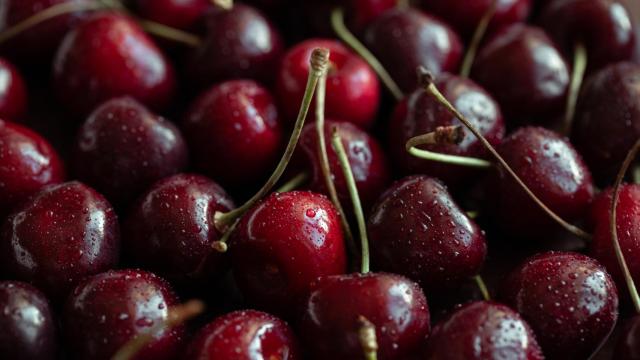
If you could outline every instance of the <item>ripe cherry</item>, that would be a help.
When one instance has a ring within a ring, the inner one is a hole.
[[[203,21],[205,13],[211,7],[211,2],[207,0],[136,0],[134,3],[137,11],[143,18],[157,22],[171,27],[189,31],[193,30],[197,30]]]
[[[376,19],[386,11],[398,6],[399,0],[348,0],[347,13],[349,28],[355,32],[360,33],[364,31],[368,25]]]
[[[22,120],[27,111],[27,89],[23,79],[19,72],[11,63],[0,57],[0,118],[15,121]]]

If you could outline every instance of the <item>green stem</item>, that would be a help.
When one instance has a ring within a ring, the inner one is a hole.
[[[281,193],[292,191],[298,188],[303,184],[307,182],[309,178],[309,174],[305,172],[301,172],[289,180],[284,184],[282,186],[275,190],[276,192]]]
[[[471,41],[467,50],[461,67],[460,76],[465,78],[469,77],[470,72],[478,50],[482,40],[485,35],[490,22],[496,13],[498,1],[497,0],[493,0],[490,6],[481,19],[476,28]]]
[[[202,40],[197,36],[184,31],[173,28],[153,21],[142,19],[137,19],[137,21],[144,30],[149,33],[156,36],[184,44],[194,48],[199,48],[202,44]]]
[[[574,55],[574,60],[571,79],[566,101],[565,115],[564,116],[561,132],[566,135],[570,135],[571,130],[581,86],[583,81],[587,66],[587,52],[585,46],[579,42],[575,44]]]
[[[211,3],[215,6],[219,7],[225,10],[229,10],[232,9],[234,4],[233,0],[211,0]]]
[[[461,142],[464,137],[464,133],[461,126],[449,126],[445,127],[438,127],[435,131],[425,134],[413,137],[408,140],[405,146],[406,150],[412,155],[419,158],[434,161],[451,164],[471,167],[486,168],[491,167],[492,163],[483,159],[462,156],[452,155],[421,149],[417,147],[421,145],[448,144],[457,144]]]
[[[368,320],[368,319],[361,315],[357,318],[360,326],[359,331],[359,340],[366,360],[377,360],[377,354],[378,346],[377,342],[375,329],[375,325]]]
[[[488,289],[481,275],[476,275],[475,277],[474,275],[474,280],[482,294],[484,300],[486,301],[490,301],[491,299]]]

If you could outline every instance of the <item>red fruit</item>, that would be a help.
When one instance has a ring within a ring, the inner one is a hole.
[[[27,89],[22,77],[16,68],[11,63],[0,57],[0,118],[16,121],[23,118],[27,111]]]
[[[613,358],[621,360],[636,360],[640,359],[640,316],[636,315],[633,318],[626,320],[618,339]]]
[[[348,0],[347,12],[349,28],[353,31],[360,33],[372,22],[386,11],[395,7],[398,6],[399,0]]]
[[[211,5],[211,1],[205,0],[135,0],[135,6],[137,11],[143,18],[157,22],[171,27],[189,31],[197,29],[203,20],[206,11]]]
[[[156,110],[166,108],[172,98],[175,86],[175,75],[172,66],[149,37],[131,18],[115,13],[99,13],[87,20],[66,35],[56,55],[53,68],[56,91],[62,103],[77,115],[85,115],[102,102],[118,96],[129,95],[146,105]]]

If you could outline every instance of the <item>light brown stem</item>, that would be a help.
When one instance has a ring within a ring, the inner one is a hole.
[[[475,30],[471,41],[467,50],[461,67],[460,76],[465,78],[469,77],[470,72],[478,50],[487,30],[489,25],[497,10],[498,0],[493,0],[490,6],[482,17]]]
[[[377,360],[377,356],[378,346],[376,335],[375,325],[363,316],[359,316],[358,319],[359,331],[358,333],[361,346],[366,360]]]
[[[561,133],[567,136],[569,136],[571,132],[573,120],[575,116],[575,112],[578,99],[587,66],[587,52],[585,46],[579,42],[575,44],[574,55],[574,63],[573,63],[571,79],[566,101],[565,113],[562,126]]]
[[[435,131],[410,138],[405,145],[406,149],[411,155],[422,159],[463,166],[483,168],[487,168],[492,166],[491,162],[477,158],[446,154],[417,148],[421,145],[448,144],[458,144],[463,140],[464,136],[463,128],[460,126],[448,126],[446,127],[438,127]]]

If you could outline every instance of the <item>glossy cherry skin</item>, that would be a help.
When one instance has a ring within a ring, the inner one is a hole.
[[[19,359],[52,360],[56,358],[56,351],[55,324],[48,300],[39,290],[28,284],[15,281],[1,281],[0,286],[0,306],[3,310],[0,314],[0,326],[4,329],[0,333],[0,357],[7,359]]]
[[[547,357],[552,358],[581,359],[588,358],[592,353],[605,340],[615,324],[618,316],[618,296],[614,282],[603,266],[593,259],[577,253],[565,252],[547,252],[529,258],[510,274],[503,286],[501,297],[527,320],[536,334],[538,341]]]
[[[456,72],[462,59],[463,53],[463,46],[459,37],[444,23],[415,9],[396,8],[385,12],[369,25],[364,34],[364,41],[368,48],[374,53],[403,91],[407,93],[413,91],[417,85],[416,70],[418,66],[423,66],[436,75],[442,72]]]
[[[161,322],[166,321],[171,307],[179,304],[179,300],[165,280],[149,272],[125,269],[108,271],[86,279],[75,288],[66,301],[63,316],[63,326],[66,344],[72,357],[76,359],[110,359],[123,345],[136,336],[150,331]],[[138,352],[134,359],[173,359],[181,349],[185,338],[185,326],[178,325],[155,336],[153,340]]]
[[[349,0],[347,3],[347,18],[349,29],[358,33],[362,32],[372,22],[386,11],[398,6],[399,0]]]
[[[539,127],[523,127],[508,135],[497,150],[514,171],[540,200],[564,220],[571,221],[578,220],[587,214],[589,206],[594,196],[594,188],[590,172],[579,155],[567,139],[550,130]],[[553,221],[525,192],[504,169],[498,168],[493,174],[493,178],[487,186],[493,200],[489,207],[500,226],[511,234],[530,238],[543,234],[548,234],[549,229],[557,227]]]
[[[483,231],[464,212],[454,201],[443,184],[438,180],[425,176],[412,176],[400,180],[392,185],[380,198],[372,211],[367,224],[372,258],[372,262],[376,268],[404,275],[418,282],[427,290],[438,289],[445,287],[451,288],[463,280],[477,274],[484,263],[487,247]]]
[[[504,305],[495,302],[485,301],[479,301],[465,305],[458,309],[446,319],[437,324],[429,336],[425,359],[453,360],[466,359],[472,360],[501,359],[543,360],[544,357],[533,332],[525,320],[515,311]]]
[[[272,315],[254,310],[236,311],[219,317],[200,330],[188,346],[185,360],[205,360],[228,359],[246,360],[263,359],[272,359],[293,360],[302,359],[297,341],[293,331],[287,323]]]
[[[330,52],[329,60],[331,65],[327,75],[325,115],[328,118],[339,119],[353,123],[364,129],[371,127],[378,109],[380,92],[378,80],[375,74],[366,62],[337,41],[325,39],[310,39],[296,45],[287,52],[279,68],[277,78],[277,95],[285,118],[292,123],[296,119],[304,93],[310,67],[309,59],[314,48],[327,48]],[[314,114],[315,100],[310,110],[310,114]]]
[[[22,77],[16,68],[11,63],[0,57],[0,118],[15,121],[21,120],[27,112],[27,90],[26,85]]]
[[[304,191],[295,191],[285,193],[273,193],[251,209],[244,215],[231,236],[229,246],[234,276],[240,289],[250,303],[278,314],[290,314],[297,301],[308,294],[311,284],[319,277],[346,273],[346,258],[344,240],[338,213],[326,196]]]
[[[98,107],[87,119],[78,132],[74,152],[74,169],[77,176],[100,191],[115,204],[122,204],[133,199],[156,181],[179,172],[186,167],[188,159],[186,144],[178,128],[169,121],[152,113],[140,103],[129,96],[110,100]]]
[[[539,22],[556,42],[569,54],[573,54],[575,44],[579,42],[586,47],[588,55],[588,65],[592,68],[597,69],[611,63],[631,59],[635,45],[635,36],[634,21],[622,2],[615,0],[562,0],[558,1],[552,1],[544,9],[540,17]]]
[[[258,10],[249,6],[236,3],[230,11],[216,7],[207,14],[206,21],[207,33],[202,44],[192,55],[189,68],[190,79],[200,87],[204,87],[225,80],[241,78],[251,79],[266,83],[271,83],[284,51],[284,43],[278,31],[268,19]]]
[[[196,167],[201,171],[226,186],[237,188],[252,184],[267,177],[274,169],[281,155],[284,135],[275,101],[268,90],[252,80],[233,80],[215,85],[199,97],[191,106],[182,124]]]
[[[171,281],[183,283],[191,280],[205,278],[209,275],[218,276],[226,267],[225,257],[213,250],[210,244],[220,238],[221,234],[215,227],[212,221],[216,211],[226,212],[236,207],[229,196],[218,184],[203,176],[192,174],[178,174],[155,183],[135,204],[125,223],[123,237],[124,250],[135,263],[157,272]]]
[[[471,168],[417,158],[408,153],[405,146],[407,141],[413,137],[435,131],[437,127],[459,125],[463,127],[465,136],[460,144],[423,145],[419,148],[440,153],[481,158],[488,158],[488,153],[478,139],[447,110],[422,89],[417,89],[396,105],[389,127],[390,150],[394,165],[402,174],[425,174],[435,176],[444,181],[447,185],[456,186],[466,183],[478,173]],[[440,91],[485,137],[492,145],[497,146],[502,140],[505,134],[505,125],[500,108],[494,99],[487,92],[470,80],[448,74],[442,74],[437,77],[436,85]]]
[[[14,211],[4,222],[0,247],[2,272],[8,277],[32,283],[45,292],[53,302],[59,302],[84,277],[115,267],[118,261],[119,251],[119,226],[115,212],[105,198],[94,190],[79,182],[70,182],[49,186]]]
[[[626,155],[640,135],[640,65],[625,62],[608,66],[591,76],[584,85],[577,106],[572,138],[576,146],[584,157],[599,184],[607,185],[612,183]]]
[[[359,328],[358,317],[363,316],[375,326],[378,346],[378,359],[382,360],[402,358],[417,351],[430,331],[430,313],[424,293],[417,284],[399,275],[380,273],[369,273],[334,276],[319,279],[304,304],[302,317],[300,323],[300,333],[304,339],[312,357],[316,359],[365,359],[358,335]]]
[[[118,96],[129,95],[146,105],[156,110],[166,108],[173,96],[175,85],[175,74],[172,66],[151,39],[134,20],[121,14],[113,13],[100,13],[91,17],[66,35],[55,57],[53,68],[55,90],[61,102],[75,114],[81,116],[86,115],[102,102]]]
[[[62,162],[54,148],[42,137],[29,129],[17,124],[0,120],[0,218],[4,218],[13,208],[47,185],[56,184],[64,181],[65,174]]]
[[[636,360],[640,359],[640,316],[636,315],[633,317],[625,321],[618,339],[614,354],[614,359],[627,360]]]
[[[346,182],[337,155],[330,142],[333,130],[335,128],[343,143],[354,177],[363,208],[367,212],[388,184],[390,178],[390,174],[385,153],[377,140],[351,123],[328,120],[325,123],[325,139],[330,171],[340,200],[347,210],[351,208],[351,201]],[[304,159],[300,159],[311,171],[310,189],[317,192],[328,194],[324,177],[322,172],[318,146],[318,138],[314,122],[305,126],[300,139],[299,146],[304,154]]]
[[[135,6],[137,11],[143,18],[157,22],[171,27],[189,31],[190,30],[196,30],[202,21],[207,10],[211,6],[211,2],[206,0],[135,0]]]
[[[516,25],[500,32],[481,48],[473,64],[471,77],[495,97],[504,113],[508,124],[515,125],[532,122],[539,123],[548,123],[563,112],[570,78],[568,66],[553,42],[540,28],[524,25]]]

